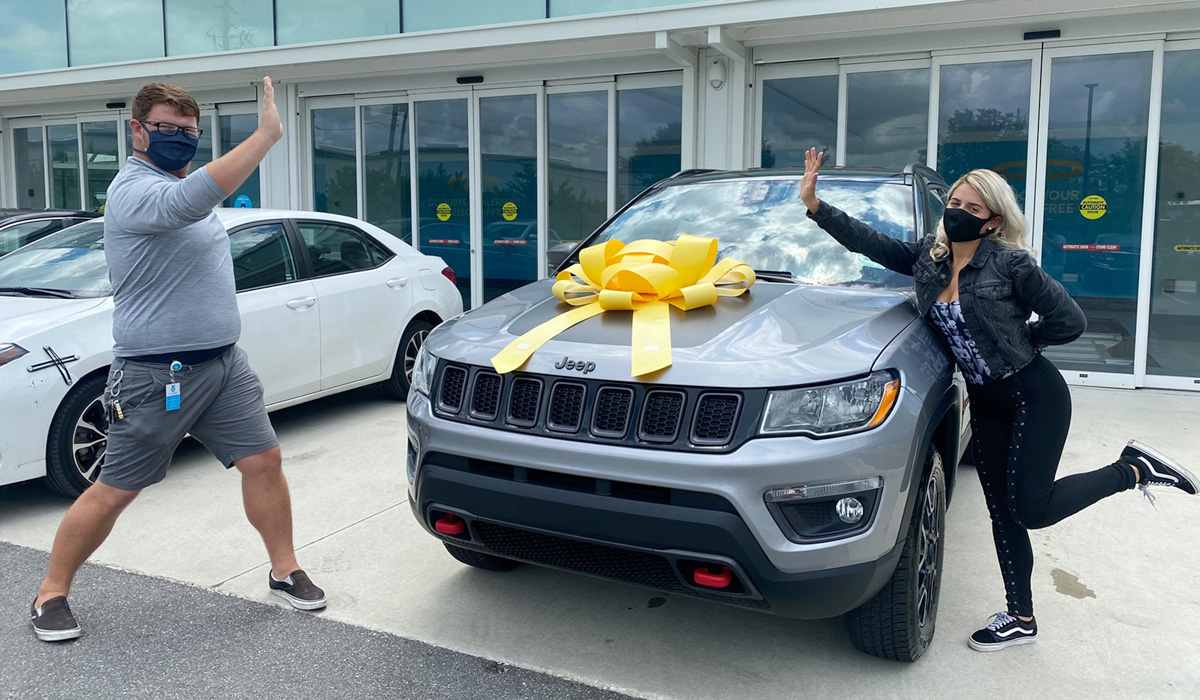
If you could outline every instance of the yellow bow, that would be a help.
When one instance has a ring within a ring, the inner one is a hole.
[[[567,311],[520,336],[492,358],[493,367],[501,374],[520,368],[540,346],[566,329],[605,311],[633,311],[632,342],[632,376],[644,375],[671,366],[669,305],[685,311],[714,304],[720,296],[739,296],[755,283],[754,271],[745,264],[729,258],[716,262],[718,246],[716,239],[683,234],[675,243],[644,239],[625,244],[615,239],[583,249],[578,263],[559,273],[552,292],[561,301],[578,308]]]

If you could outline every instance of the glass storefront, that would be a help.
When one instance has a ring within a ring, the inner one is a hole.
[[[403,28],[405,32],[412,32],[514,22],[546,18],[546,0],[509,0],[505,3],[492,0],[459,0],[454,3],[453,10],[448,13],[446,3],[441,0],[403,0]]]
[[[357,176],[355,134],[355,110],[352,106],[312,110],[311,130],[313,147],[312,169],[314,208],[319,211],[353,216],[357,215]]]
[[[465,308],[471,308],[471,199],[469,195],[469,105],[467,99],[450,99],[415,103],[417,146],[417,210],[418,246],[422,252],[439,256],[454,271]]]
[[[485,97],[479,99],[479,137],[481,164],[483,296],[485,302],[539,278],[538,259],[539,230],[537,208],[538,203],[537,130],[537,96],[532,94]],[[548,244],[555,243],[552,233]]]
[[[50,185],[51,191],[50,206],[57,208],[79,209],[82,203],[81,196],[79,164],[79,149],[78,126],[74,124],[49,125],[46,130],[49,143],[50,163]]]
[[[552,94],[547,97],[548,200],[550,239],[547,251],[547,274],[559,265],[575,247],[604,221],[607,215],[608,185],[607,141],[608,137],[608,91]]]
[[[273,0],[239,0],[235,2],[204,0],[165,0],[166,51],[169,56],[218,52],[270,46],[275,45],[273,9]]]
[[[84,193],[84,209],[97,210],[104,204],[108,187],[120,167],[118,150],[119,126],[117,121],[90,121],[82,123],[85,192]]]
[[[837,151],[838,103],[838,87],[839,79],[837,75],[827,75],[769,80],[763,82],[762,103],[762,144],[761,167],[804,167],[804,153],[811,147],[826,153],[831,162]]]
[[[910,162],[926,162],[928,134],[930,71],[926,68],[849,73],[846,77],[847,101],[845,164],[849,166],[899,168]]]
[[[41,127],[19,128],[13,130],[14,160],[16,179],[16,206],[20,208],[44,208],[46,204],[45,177],[45,160],[43,131]]]
[[[76,66],[137,60],[163,57],[165,52],[163,0],[66,0],[70,66]],[[44,2],[49,6],[56,3]]]
[[[1128,374],[1134,373],[1136,324],[1152,56],[1151,52],[1052,58],[1046,139],[1046,188],[1043,225],[1043,267],[1069,291],[1088,316],[1088,331],[1072,344],[1048,349],[1045,355],[1063,370]]]
[[[326,0],[274,0],[276,13],[275,20],[277,44],[283,45],[394,34],[400,32],[400,4],[395,0],[357,0],[351,3],[342,3],[335,8]]]
[[[618,155],[617,172],[617,207],[622,206],[650,185],[679,171],[681,167],[682,88],[677,87],[619,90],[617,98],[618,121],[617,128]]]
[[[361,109],[361,128],[363,167],[363,219],[385,230],[406,242],[411,244],[411,175],[409,106],[405,104],[364,105]]]
[[[940,70],[938,120],[937,166],[940,173],[950,184],[972,169],[987,168],[1004,175],[1016,193],[1022,206],[1026,198],[1032,59],[1025,60],[943,65]]]
[[[248,114],[238,114],[220,115],[218,119],[220,143],[220,153],[224,154],[231,150],[248,138],[258,127],[258,115],[254,113]],[[250,176],[230,197],[225,200],[224,206],[233,207],[242,196],[249,198],[251,207],[261,207],[260,184],[260,174],[261,168],[257,168]]]
[[[1200,283],[1200,50],[1165,53],[1159,160],[1156,226],[1150,304],[1149,332],[1146,370],[1149,375],[1185,377],[1200,382],[1200,295],[1197,288]]]
[[[67,67],[67,42],[66,15],[61,4],[42,2],[17,2],[9,1],[0,5],[3,9],[3,19],[0,23],[0,74],[54,69]]]

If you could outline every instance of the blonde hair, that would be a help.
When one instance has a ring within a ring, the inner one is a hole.
[[[1000,215],[1003,220],[987,238],[995,244],[1007,248],[1025,251],[1036,258],[1036,253],[1026,241],[1027,227],[1023,212],[1018,203],[1013,189],[1003,177],[992,170],[984,169],[975,169],[959,178],[951,187],[947,195],[947,202],[952,197],[956,189],[965,184],[969,185],[978,193],[993,216]],[[944,221],[938,221],[936,237],[930,253],[933,259],[940,260],[946,257],[950,252],[949,241],[944,229]]]

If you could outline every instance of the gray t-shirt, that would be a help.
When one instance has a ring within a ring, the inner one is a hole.
[[[114,294],[113,338],[115,356],[127,357],[216,348],[236,343],[241,331],[228,233],[213,210],[227,196],[203,167],[181,179],[141,159],[131,157],[109,185],[104,215],[104,247]]]

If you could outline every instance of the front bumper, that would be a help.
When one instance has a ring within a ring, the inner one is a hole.
[[[755,438],[731,453],[670,452],[521,435],[441,419],[431,414],[429,400],[413,391],[408,404],[410,499],[416,517],[431,534],[457,545],[502,556],[802,618],[832,617],[853,609],[874,595],[890,576],[901,553],[900,534],[907,522],[912,469],[918,450],[919,402],[905,393],[884,426],[871,432],[821,440],[799,437]],[[808,543],[790,540],[763,500],[765,492],[780,487],[875,476],[884,478],[869,526],[841,539]],[[695,584],[693,571],[700,566],[715,570],[728,565],[736,584],[718,592]],[[461,536],[438,533],[433,523],[449,513],[467,522]]]

